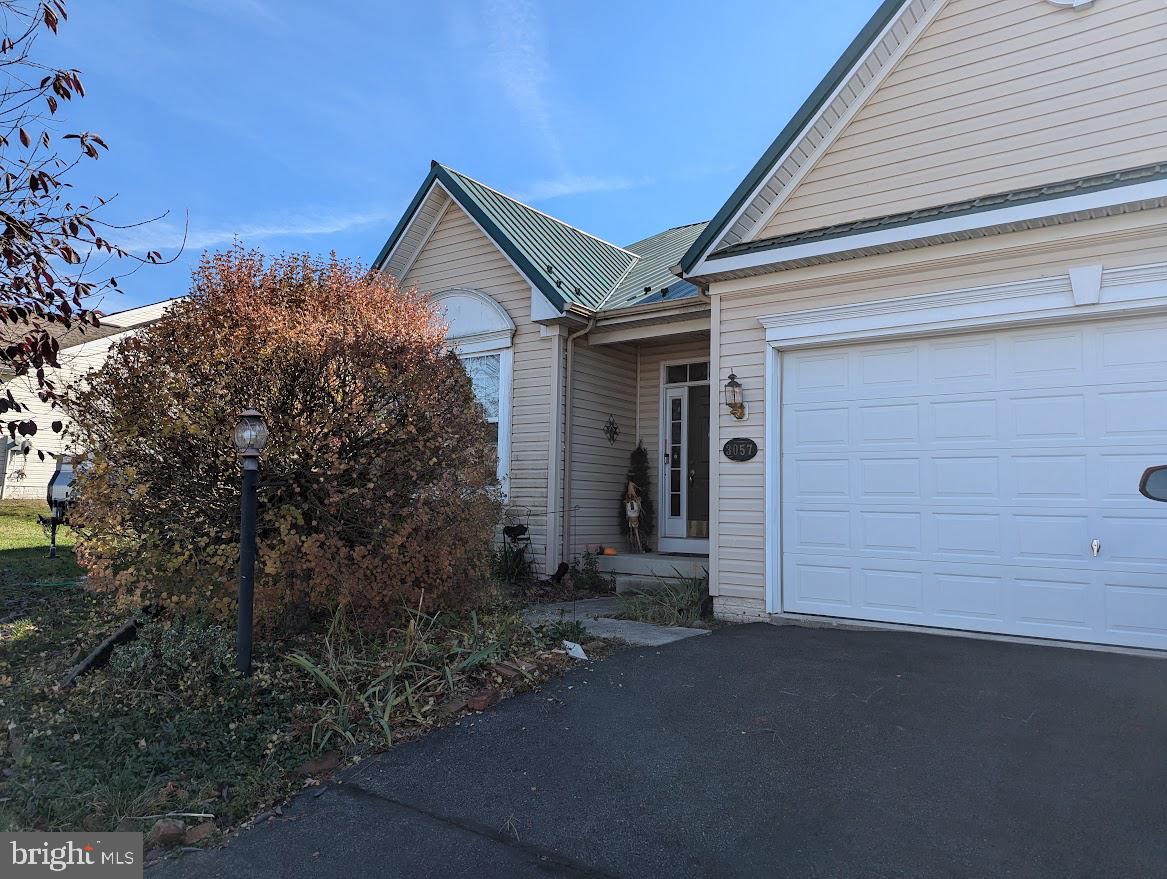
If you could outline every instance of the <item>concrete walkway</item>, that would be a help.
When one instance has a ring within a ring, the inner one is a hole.
[[[808,629],[757,624],[730,627],[661,648],[629,648],[597,663],[581,662],[562,678],[346,770],[315,794],[306,792],[275,817],[235,838],[222,850],[190,854],[147,871],[149,879],[272,879],[416,877],[525,879],[529,877],[1124,877],[1162,876],[1167,857],[1167,760],[1167,663],[1157,659],[921,634]]]
[[[623,620],[612,618],[622,609],[619,599],[611,597],[531,606],[524,613],[524,619],[531,625],[568,620],[578,620],[590,635],[600,638],[621,640],[633,646],[660,646],[691,637],[709,634],[709,630],[697,628],[660,626],[632,620]]]

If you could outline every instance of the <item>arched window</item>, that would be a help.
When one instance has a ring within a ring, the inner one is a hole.
[[[483,407],[487,420],[494,428],[498,461],[497,474],[504,497],[509,493],[509,473],[511,434],[511,404],[513,365],[512,347],[515,325],[506,310],[492,298],[477,290],[457,288],[435,293],[431,300],[448,325],[447,342],[463,363],[471,379],[476,398]]]

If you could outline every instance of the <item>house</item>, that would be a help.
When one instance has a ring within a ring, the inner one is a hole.
[[[1142,470],[1167,461],[1167,52],[1167,5],[1154,0],[886,0],[710,222],[681,226],[621,248],[562,222],[435,163],[374,266],[434,295],[498,433],[499,471],[512,517],[529,523],[538,564],[548,570],[597,543],[626,549],[616,516],[630,453],[639,442],[649,450],[659,523],[652,556],[603,559],[611,571],[698,561],[706,568],[717,615],[734,619],[828,618],[1167,649],[1167,510],[1137,493]]]
[[[18,401],[28,409],[20,414],[21,419],[29,418],[37,422],[39,432],[33,437],[10,436],[6,430],[0,438],[0,499],[31,499],[44,500],[48,484],[56,467],[57,458],[66,449],[68,420],[64,413],[39,399],[35,377],[27,376],[0,376],[0,388],[10,388]],[[61,386],[101,366],[111,346],[131,332],[156,321],[176,299],[172,299],[107,315],[102,318],[100,326],[73,327],[59,336],[61,370],[49,370],[51,380]],[[63,425],[62,432],[52,432],[51,423],[59,419]]]

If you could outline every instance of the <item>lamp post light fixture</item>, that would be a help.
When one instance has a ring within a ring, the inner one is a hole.
[[[242,472],[242,483],[240,517],[240,548],[237,625],[237,669],[245,677],[251,673],[255,555],[256,557],[256,518],[259,458],[268,441],[269,432],[263,416],[255,409],[244,409],[240,414],[233,431],[233,444],[240,457]]]
[[[731,372],[724,389],[726,406],[735,419],[742,420],[748,416],[748,409],[744,399],[743,388],[735,374]]]

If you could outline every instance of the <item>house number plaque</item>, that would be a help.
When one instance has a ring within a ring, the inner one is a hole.
[[[723,450],[724,456],[730,460],[741,462],[749,461],[755,457],[758,451],[757,443],[753,440],[748,438],[735,438],[728,440],[724,445]]]

